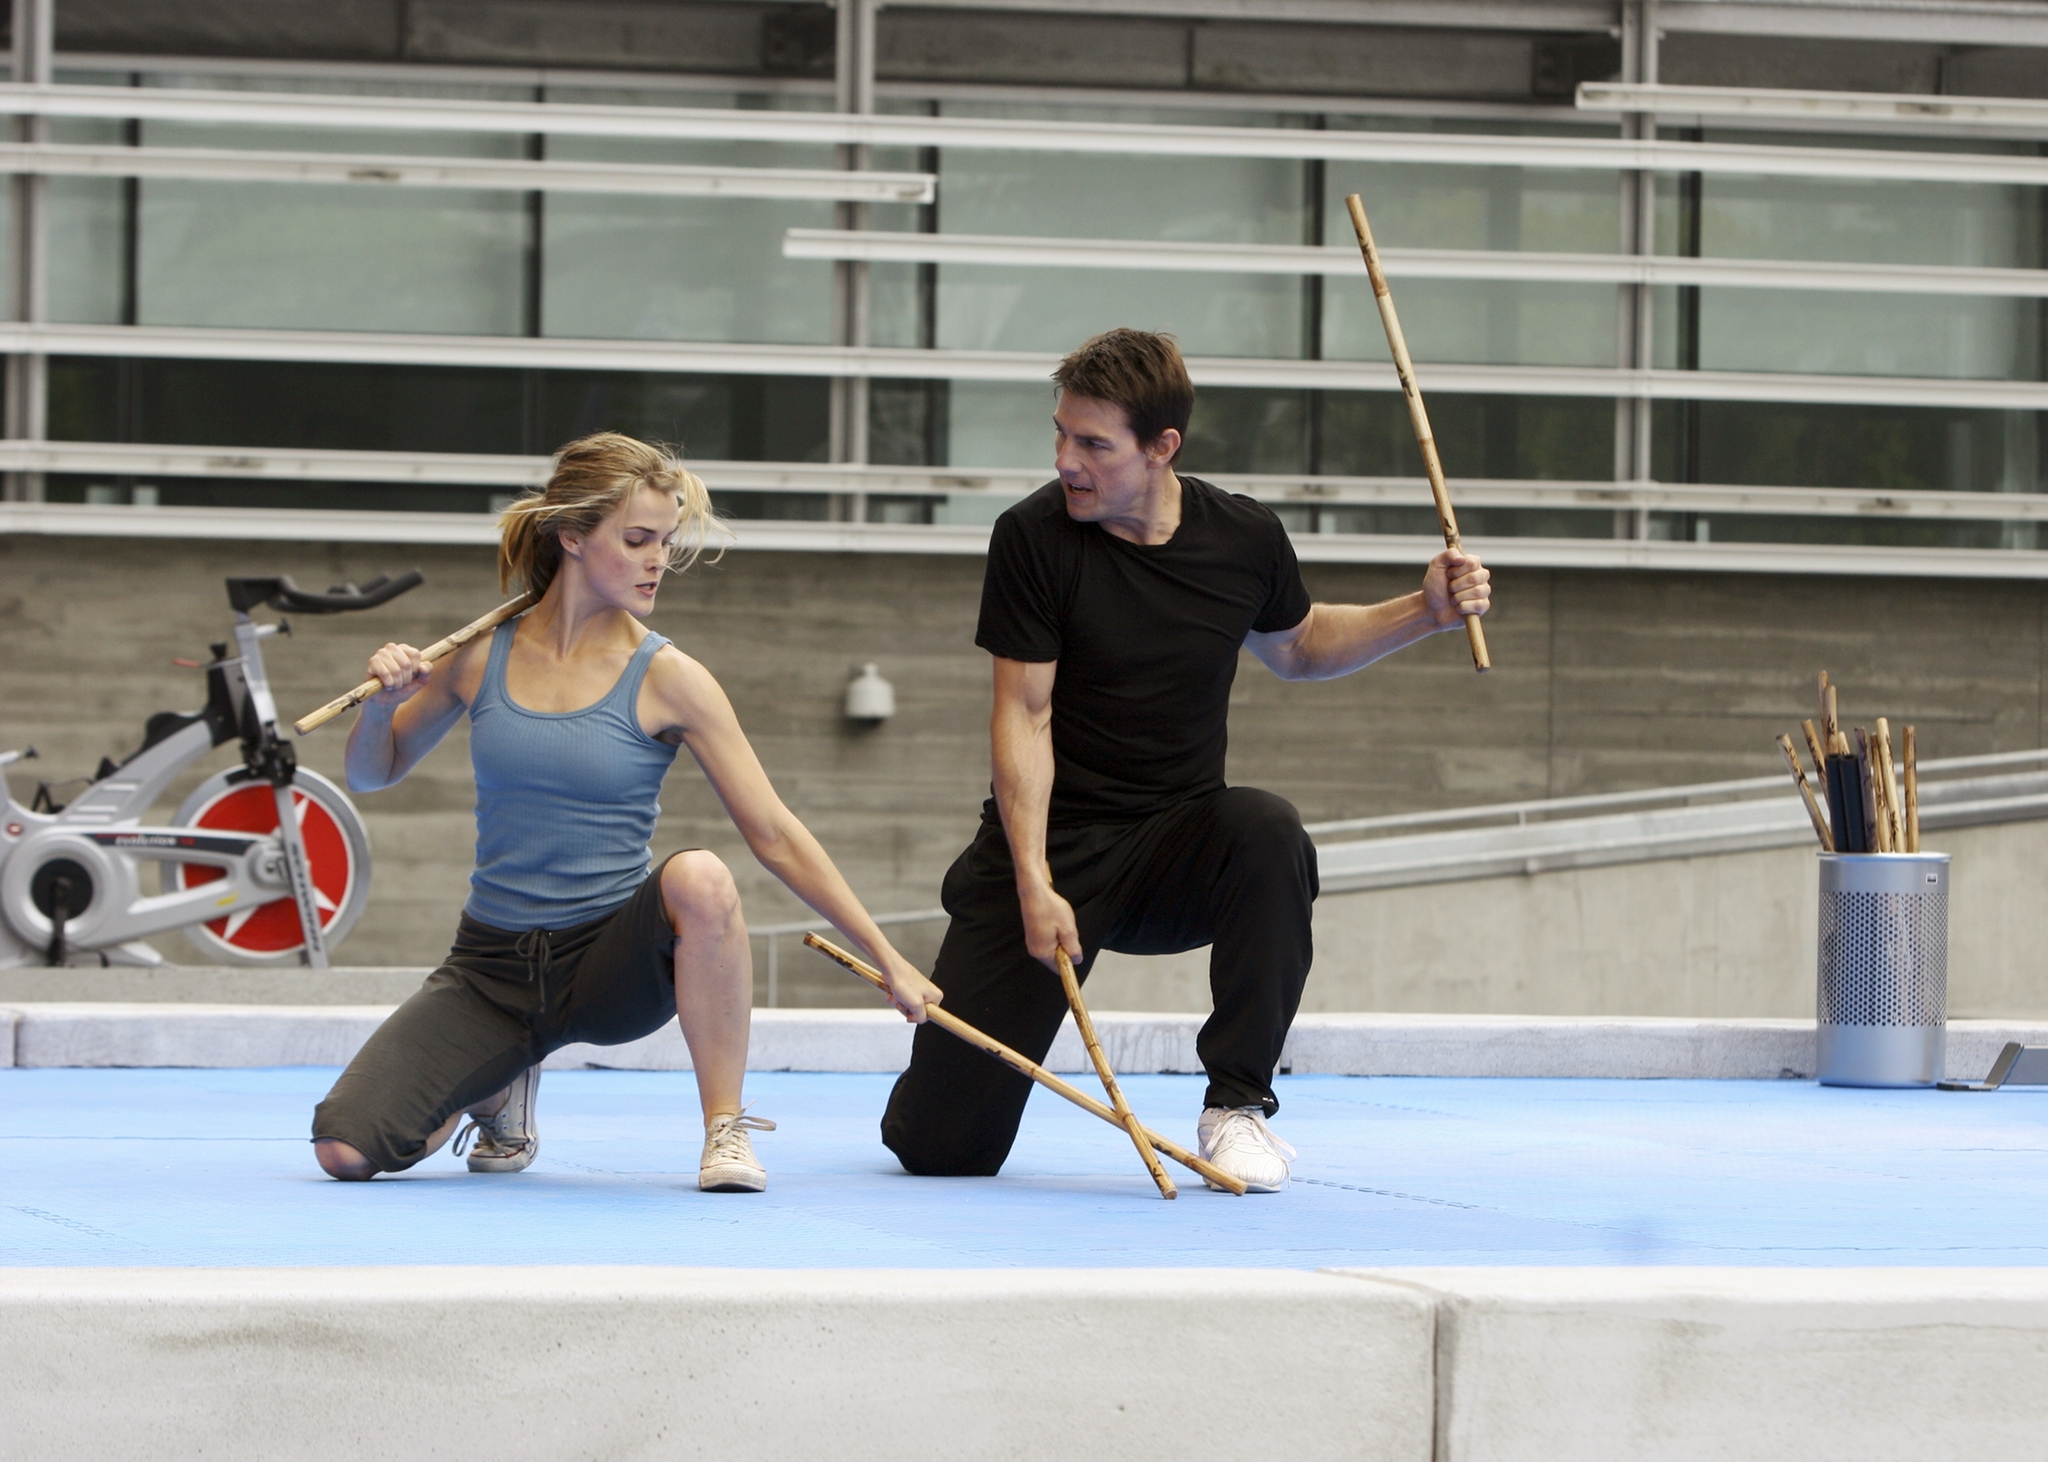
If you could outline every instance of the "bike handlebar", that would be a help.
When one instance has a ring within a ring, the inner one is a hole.
[[[398,576],[380,575],[360,586],[348,582],[321,594],[297,588],[290,576],[255,578],[230,578],[226,580],[231,607],[243,614],[263,604],[278,610],[307,614],[328,614],[379,607],[424,582],[419,570],[411,570]]]

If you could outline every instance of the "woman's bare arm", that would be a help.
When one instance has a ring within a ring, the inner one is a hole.
[[[379,791],[403,779],[445,736],[466,710],[467,700],[458,690],[467,678],[478,643],[473,641],[435,665],[422,663],[418,649],[404,644],[386,644],[371,657],[367,672],[386,687],[364,703],[348,739],[344,764],[349,790],[359,792]]]
[[[914,1023],[925,1020],[925,1004],[939,1002],[942,993],[894,949],[813,835],[780,800],[746,737],[723,690],[704,667],[672,647],[664,647],[648,670],[648,687],[665,720],[679,732],[756,858],[807,904],[862,948],[887,977],[893,1002]]]

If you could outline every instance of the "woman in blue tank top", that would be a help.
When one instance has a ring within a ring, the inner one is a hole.
[[[353,1181],[408,1168],[439,1148],[467,1113],[472,1171],[521,1171],[536,1155],[539,1063],[561,1045],[638,1040],[676,1016],[692,1055],[706,1130],[698,1184],[707,1191],[761,1191],[766,1179],[747,1134],[774,1127],[741,1108],[752,995],[751,951],[733,877],[717,856],[699,848],[651,860],[659,790],[679,747],[688,747],[759,860],[874,959],[905,1017],[919,1022],[940,993],[892,948],[818,843],[775,794],[725,695],[706,669],[645,627],[663,574],[690,566],[714,522],[705,486],[672,455],[629,437],[603,432],[564,447],[545,490],[517,501],[502,517],[500,575],[539,596],[523,615],[429,667],[411,645],[386,644],[368,664],[385,689],[365,704],[345,754],[350,789],[372,791],[399,782],[466,714],[476,781],[477,860],[450,956],[375,1033],[314,1112],[315,1155],[328,1174]]]

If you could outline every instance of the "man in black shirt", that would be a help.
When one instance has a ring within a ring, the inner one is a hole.
[[[1035,1059],[1044,1057],[1068,1009],[1052,963],[1063,948],[1084,980],[1097,948],[1156,955],[1211,945],[1213,1012],[1196,1041],[1209,1081],[1198,1132],[1203,1155],[1261,1192],[1284,1187],[1293,1151],[1265,1126],[1278,1105],[1270,1084],[1310,968],[1317,857],[1293,806],[1270,792],[1224,785],[1228,699],[1242,646],[1285,679],[1332,679],[1488,609],[1489,573],[1472,554],[1447,551],[1430,562],[1420,591],[1376,606],[1311,604],[1286,531],[1269,508],[1173,470],[1193,406],[1193,389],[1172,338],[1119,329],[1089,341],[1055,372],[1057,479],[1002,514],[992,535],[976,642],[994,657],[993,788],[978,835],[945,875],[942,900],[952,918],[933,973],[948,1010]],[[1032,1083],[924,1025],[883,1119],[883,1140],[913,1174],[990,1175],[1008,1156]]]

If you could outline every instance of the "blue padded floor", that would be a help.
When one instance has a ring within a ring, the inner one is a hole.
[[[1279,1131],[1302,1151],[1289,1192],[1238,1199],[1208,1192],[1189,1174],[1176,1204],[1159,1201],[1128,1143],[1109,1126],[1038,1092],[1009,1166],[1000,1179],[909,1179],[875,1137],[890,1078],[879,1075],[754,1074],[747,1082],[753,1110],[782,1124],[756,1143],[772,1177],[765,1195],[699,1195],[694,1084],[687,1073],[549,1072],[541,1095],[542,1157],[521,1176],[472,1176],[445,1151],[406,1175],[346,1186],[320,1176],[305,1139],[310,1109],[336,1073],[297,1067],[274,1070],[0,1070],[0,1262],[15,1265],[353,1265],[407,1263],[612,1263],[787,1267],[1547,1264],[2036,1265],[2048,1254],[2048,1090],[1972,1094],[1836,1090],[1799,1082],[1282,1078]],[[1200,1079],[1150,1076],[1124,1083],[1140,1116],[1190,1145]]]

